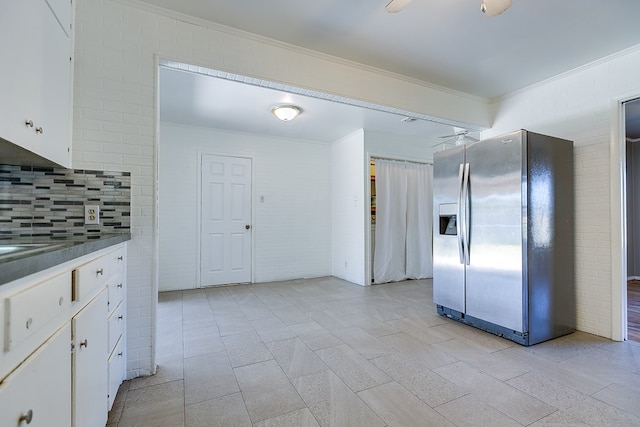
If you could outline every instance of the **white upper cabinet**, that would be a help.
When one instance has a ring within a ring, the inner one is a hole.
[[[71,129],[72,97],[73,5],[70,0],[14,0],[0,2],[0,53],[3,64],[0,82],[0,140],[0,157],[3,163],[29,163],[29,154],[15,147],[16,145],[63,167],[71,167]],[[34,160],[33,164],[40,163]]]

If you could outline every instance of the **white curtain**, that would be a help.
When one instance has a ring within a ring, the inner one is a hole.
[[[374,283],[383,283],[408,279],[432,278],[432,169],[430,165],[380,159],[376,159],[376,210],[375,247],[373,265]]]
[[[406,274],[409,279],[431,278],[433,274],[432,259],[432,232],[433,228],[432,187],[432,165],[407,163],[406,167],[407,179],[407,205],[406,214],[407,218],[406,237]]]

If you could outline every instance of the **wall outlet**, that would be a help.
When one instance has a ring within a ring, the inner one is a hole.
[[[100,209],[98,205],[85,205],[85,220],[84,218],[85,225],[100,225]]]

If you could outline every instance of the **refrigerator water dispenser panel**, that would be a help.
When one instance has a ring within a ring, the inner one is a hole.
[[[440,235],[457,235],[457,225],[456,227],[458,205],[454,203],[452,204],[441,204],[439,207],[439,227]]]

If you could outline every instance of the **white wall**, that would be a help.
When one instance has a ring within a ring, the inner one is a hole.
[[[611,203],[612,198],[610,168],[611,156],[617,156],[615,152],[610,153],[611,133],[614,122],[613,110],[616,100],[627,98],[632,94],[640,95],[640,46],[615,56],[508,96],[494,102],[495,118],[492,129],[484,132],[483,137],[500,134],[521,128],[564,138],[574,141],[576,224],[576,259],[577,325],[579,330],[610,338],[616,335],[613,330],[616,316],[614,305],[619,304],[615,289],[618,285],[615,271],[618,267],[612,264],[612,238],[614,247],[623,240],[621,235],[612,235]]]
[[[434,150],[433,145],[440,141],[427,140],[418,136],[402,136],[370,131],[365,131],[365,150],[369,156],[403,160],[409,160],[424,163],[432,163]]]
[[[331,275],[331,236],[330,161],[331,145],[314,142],[282,139],[210,129],[186,127],[162,123],[160,127],[159,158],[159,290],[185,289],[197,287],[197,239],[199,162],[201,154],[210,154],[252,158],[253,247],[254,251],[253,282],[262,282]]]
[[[332,247],[332,275],[365,286],[365,194],[364,130],[359,130],[339,140],[332,144],[331,153]]]

